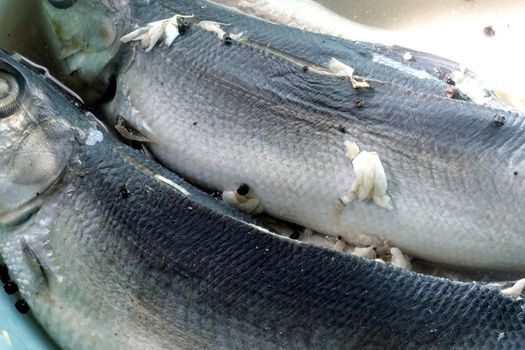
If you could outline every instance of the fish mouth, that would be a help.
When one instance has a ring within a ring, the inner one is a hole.
[[[104,55],[102,51],[99,55],[99,52],[85,53],[79,50],[63,58],[62,57],[62,61],[64,65],[66,70],[65,72],[67,75],[79,77],[84,81],[89,82],[96,79],[105,66],[105,65],[102,61],[101,64],[89,64],[89,62],[100,61],[100,55]]]
[[[53,73],[70,88],[81,96],[82,100],[87,104],[91,104],[99,101],[107,92],[111,84],[111,77],[114,73],[114,59],[120,47],[118,40],[113,46],[96,50],[87,50],[81,47],[63,49],[57,54],[58,72]]]
[[[106,46],[98,47],[93,47],[88,44],[84,45],[70,45],[55,38],[55,46],[59,48],[57,58],[62,64],[62,68],[65,75],[74,75],[79,78],[88,83],[94,81],[116,55],[120,47],[120,42],[115,40]]]
[[[83,83],[91,84],[97,80],[99,75],[118,52],[120,47],[120,38],[123,25],[120,20],[115,21],[103,12],[103,8],[95,11],[84,4],[78,3],[71,10],[65,9],[57,9],[45,1],[42,10],[45,21],[43,31],[55,58],[60,64],[61,75],[65,77],[74,76],[74,80],[79,80]]]

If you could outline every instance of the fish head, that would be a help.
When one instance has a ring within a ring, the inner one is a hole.
[[[76,128],[72,123],[74,110],[65,103],[59,103],[66,98],[55,90],[49,88],[48,84],[38,74],[22,64],[0,49],[0,217],[23,207],[45,193],[48,188],[59,178],[66,166],[74,145]]]
[[[129,20],[127,1],[119,0],[40,0],[44,19],[44,35],[53,54],[61,64],[60,78],[78,90],[97,90],[98,95],[103,95],[103,89],[109,84],[112,59],[118,54],[120,46],[120,37],[124,35],[126,24]],[[92,91],[85,94],[94,94]]]

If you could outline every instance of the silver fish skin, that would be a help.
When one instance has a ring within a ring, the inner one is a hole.
[[[414,54],[415,64],[402,61],[400,50],[305,32],[254,19],[207,2],[162,0],[152,2],[130,2],[129,31],[177,14],[193,15],[191,28],[179,36],[170,47],[156,46],[149,53],[129,42],[121,50],[121,70],[117,72],[117,91],[111,107],[109,119],[121,117],[144,136],[150,149],[161,162],[202,187],[222,191],[233,191],[243,184],[248,184],[268,214],[358,244],[368,244],[382,238],[411,255],[443,264],[470,268],[521,271],[525,270],[524,207],[524,119],[520,114],[475,103],[466,96],[458,100],[442,97],[448,87],[443,78],[454,69],[454,63],[434,57]],[[347,143],[356,142],[360,149],[377,153],[384,169],[391,206],[356,200],[345,203],[357,179],[355,166],[347,155]],[[346,78],[315,73],[315,68],[327,64],[332,57],[348,65],[371,86],[354,90]],[[238,39],[227,43],[214,32],[198,26],[201,19],[222,22],[221,30]],[[67,22],[67,13],[90,2],[79,2],[62,12]],[[398,63],[385,66],[377,56]],[[426,73],[425,79],[413,72]]]
[[[0,188],[22,184],[29,174],[18,173],[19,162],[7,160],[35,155],[47,164],[47,175],[33,177],[39,193],[22,185],[17,190],[22,193],[16,205],[2,205],[0,212],[0,254],[36,318],[63,349],[376,349],[389,348],[424,349],[520,349],[525,341],[525,309],[522,302],[503,296],[499,291],[474,283],[460,283],[422,275],[342,253],[311,246],[276,235],[180,179],[140,153],[113,140],[91,117],[80,112],[42,76],[0,51],[0,104],[12,107],[0,110],[1,152],[4,175]],[[4,96],[24,90],[14,106]],[[30,142],[34,153],[28,152],[24,142]],[[8,201],[2,191],[2,204]]]

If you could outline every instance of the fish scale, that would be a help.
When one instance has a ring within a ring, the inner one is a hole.
[[[23,108],[12,115],[1,115],[0,124],[9,125],[19,120],[31,120],[31,127],[48,131],[56,123],[60,132],[45,132],[31,144],[35,150],[46,144],[53,153],[53,179],[36,179],[40,195],[20,187],[22,208],[0,207],[0,254],[36,317],[63,348],[136,348],[317,349],[433,348],[520,349],[525,339],[525,310],[523,301],[505,297],[501,292],[478,283],[461,283],[422,275],[277,236],[256,222],[196,189],[143,155],[115,141],[98,127],[92,116],[78,111],[42,77],[0,52],[0,62],[21,71],[34,98],[23,102],[36,108]],[[407,106],[380,104],[386,97],[370,89],[368,99],[394,117],[406,111],[409,118],[380,118],[374,113],[340,114],[356,124],[342,126],[351,132],[359,128],[366,130],[368,147],[390,133],[394,143],[416,145],[403,151],[401,160],[388,159],[383,163],[395,181],[402,172],[389,170],[405,167],[407,182],[394,181],[389,189],[395,193],[427,180],[428,168],[417,166],[418,171],[411,171],[411,156],[423,153],[416,163],[427,164],[427,159],[437,159],[430,165],[440,169],[447,167],[449,159],[455,159],[454,141],[462,138],[475,140],[473,148],[488,143],[493,145],[472,159],[460,158],[468,166],[481,163],[482,170],[521,162],[521,129],[523,121],[509,113],[505,128],[484,127],[494,110],[461,102],[439,105],[456,110],[435,121],[442,144],[421,150],[409,131],[417,130],[412,120],[419,120],[421,127],[433,131],[429,104],[440,104],[429,94],[410,94],[423,104],[406,101]],[[457,193],[446,196],[430,196],[420,192],[416,202],[440,208]],[[483,214],[502,225],[514,220],[515,212],[502,210]],[[324,119],[322,137],[336,137],[339,125]],[[405,88],[385,83],[393,101],[407,93]],[[469,128],[456,134],[454,121],[458,115],[464,117]],[[508,179],[494,178],[494,188],[505,189],[505,182],[515,177],[511,172]],[[23,245],[24,239],[39,261],[28,261]],[[315,115],[306,121],[313,128],[315,116],[326,111],[327,102],[320,113],[310,105],[308,111]],[[1,161],[15,156],[15,150],[0,153]],[[476,189],[477,181],[465,181],[466,187]],[[464,176],[450,168],[450,176]],[[347,94],[356,93],[351,89],[341,89]],[[419,110],[425,117],[414,119]],[[14,137],[7,132],[1,139]],[[48,152],[39,155],[46,161]],[[510,159],[500,157],[512,152]],[[0,196],[0,203],[10,200]],[[44,274],[49,283],[42,284]]]
[[[301,67],[280,56],[241,41],[227,45],[214,34],[195,26],[178,37],[170,48],[158,47],[149,52],[135,51],[133,62],[118,74],[117,96],[113,103],[113,113],[121,115],[150,141],[147,145],[162,163],[204,188],[222,191],[234,190],[244,183],[249,185],[268,214],[358,244],[362,234],[381,237],[409,254],[443,264],[500,270],[522,270],[524,242],[521,229],[523,198],[516,194],[523,181],[512,173],[524,168],[518,150],[525,143],[523,117],[515,113],[439,96],[414,84],[408,87],[381,80],[369,79],[370,88],[355,89],[343,78],[304,72]],[[388,210],[370,203],[354,201],[340,209],[340,199],[350,194],[355,177],[353,164],[345,155],[345,141],[355,141],[361,149],[377,152],[385,169],[393,210]],[[506,115],[505,125],[497,129],[492,122],[495,114]],[[364,101],[365,108],[356,108],[357,99]],[[493,202],[498,202],[503,210],[493,210]],[[363,64],[361,59],[350,63]]]
[[[478,285],[462,284],[420,275],[342,254],[312,247],[265,234],[223,215],[229,212],[192,189],[190,199],[182,196],[130,167],[128,156],[155,170],[163,171],[131,150],[112,148],[110,141],[95,146],[79,148],[83,176],[66,175],[63,181],[76,190],[53,200],[60,210],[52,224],[62,226],[51,231],[50,243],[66,281],[61,290],[68,290],[75,283],[77,292],[60,301],[66,305],[87,293],[97,297],[76,306],[76,312],[91,310],[86,314],[107,326],[109,314],[120,321],[96,348],[107,348],[114,338],[129,344],[125,347],[139,348],[142,340],[150,349],[158,344],[178,344],[170,333],[161,333],[164,338],[160,341],[155,335],[170,324],[175,324],[186,338],[182,348],[206,348],[212,344],[229,348],[348,348],[349,343],[364,348],[375,348],[377,343],[418,348],[425,345],[440,347],[461,347],[471,341],[477,346],[492,346],[497,335],[486,328],[507,332],[506,344],[512,344],[523,336],[523,323],[518,318],[523,312],[519,303],[503,297],[499,292]],[[123,200],[117,193],[124,180],[128,184],[147,184],[154,191],[136,190]],[[38,313],[40,300],[28,297],[36,314],[44,319],[61,319],[61,312]],[[73,208],[78,200],[83,202],[82,213],[96,207],[92,217],[80,218]],[[122,332],[131,319],[144,330],[138,334]],[[129,297],[139,300],[143,307],[127,306]],[[214,337],[229,329],[232,338]],[[105,172],[98,169],[103,163],[112,164]],[[130,339],[111,336],[113,330]],[[113,264],[106,263],[105,256],[112,256]],[[138,203],[157,203],[152,208]],[[77,238],[81,234],[90,238],[84,241]],[[209,226],[209,220],[216,220],[216,225]],[[86,272],[78,267],[91,266]],[[141,339],[139,334],[148,334],[148,338]],[[428,332],[418,328],[422,323]],[[74,342],[64,346],[75,348]],[[96,343],[84,343],[89,348]],[[78,193],[86,193],[79,200]],[[225,343],[214,343],[221,338]],[[96,310],[105,310],[99,316]],[[137,315],[141,311],[143,322]]]
[[[184,348],[288,348],[376,348],[380,344],[418,348],[423,346],[446,347],[461,347],[471,342],[477,347],[491,347],[497,334],[489,329],[507,332],[503,343],[509,348],[519,346],[523,332],[521,304],[504,297],[498,292],[478,285],[462,284],[420,275],[342,254],[308,246],[259,232],[227,217],[231,212],[197,191],[190,189],[190,199],[168,189],[130,166],[131,159],[160,172],[165,172],[139,154],[106,141],[96,146],[82,146],[76,150],[80,155],[80,165],[72,166],[58,188],[75,188],[53,198],[51,202],[60,208],[51,224],[62,226],[51,231],[50,242],[66,280],[60,290],[67,290],[77,284],[76,293],[58,295],[62,305],[77,302],[82,295],[91,294],[97,297],[84,304],[75,304],[74,314],[84,311],[107,327],[108,320],[117,318],[119,327],[113,326],[101,343],[91,343],[91,338],[79,337],[84,348],[110,348],[113,339],[127,343],[126,348],[155,348],[160,344],[178,344]],[[48,309],[40,315],[39,310],[44,300],[27,295],[35,313],[52,332],[60,332],[45,320],[60,321],[67,311]],[[181,344],[168,333],[162,341],[158,341],[159,323],[161,328],[172,324],[184,330],[185,343]],[[147,330],[148,338],[141,338],[140,334],[122,332],[131,320]],[[124,182],[129,185],[142,184],[124,200],[117,191]],[[125,308],[128,297],[139,298],[145,309]],[[66,339],[65,348],[79,348],[76,338]],[[91,212],[93,216],[81,218],[77,212]],[[44,208],[29,223],[48,213]],[[127,336],[123,338],[112,336],[112,331]],[[103,257],[108,255],[113,258],[111,265]],[[439,309],[450,302],[454,308]],[[435,332],[420,331],[421,323],[427,329]],[[229,331],[230,337],[215,337]],[[78,270],[83,265],[90,266],[88,270]],[[105,310],[99,317],[96,310]],[[143,203],[157,203],[153,207]],[[59,293],[51,287],[50,293]]]
[[[170,17],[175,13],[191,13],[200,18],[228,24],[225,30],[234,33],[244,33],[255,42],[272,47],[319,64],[324,64],[333,57],[339,57],[353,63],[353,67],[359,72],[365,76],[385,81],[395,82],[402,85],[411,87],[418,91],[424,91],[439,96],[444,95],[444,91],[451,86],[445,83],[452,73],[464,70],[460,64],[444,58],[398,46],[391,46],[378,43],[371,43],[346,40],[328,35],[313,33],[259,19],[253,16],[246,15],[236,10],[204,0],[160,0],[147,7],[131,7],[132,14],[139,26],[156,20]],[[482,91],[481,95],[486,95],[486,101],[495,106],[504,107],[505,105],[498,100],[492,91]],[[403,58],[407,51],[412,53],[414,59],[408,62]],[[399,66],[413,68],[414,74],[406,74]],[[465,69],[465,74],[468,78],[476,79],[475,73]],[[391,61],[394,65],[377,64],[378,59],[382,61]],[[419,79],[417,74],[432,77],[432,79]]]

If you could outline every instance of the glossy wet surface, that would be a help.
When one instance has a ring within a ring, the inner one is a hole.
[[[524,58],[516,39],[524,32],[525,25],[522,20],[525,15],[525,2],[516,0],[506,1],[504,6],[499,2],[476,0],[444,0],[432,2],[421,0],[402,0],[394,2],[387,0],[377,0],[373,2],[365,0],[355,0],[351,2],[336,0],[319,0],[324,4],[341,15],[355,21],[389,30],[394,30],[407,35],[407,43],[419,43],[415,47],[467,62],[475,68],[493,67],[486,74],[499,85],[524,91],[525,72],[520,65]],[[28,24],[38,19],[31,16],[31,0],[16,0],[17,8],[4,9],[5,2],[13,0],[0,0],[0,21],[5,28],[9,28],[6,35],[0,35],[0,46],[25,54],[35,49],[40,63],[46,64],[46,48],[34,44],[42,41],[36,26]],[[21,315],[14,306],[17,296],[8,296],[2,289],[0,293],[0,349],[53,349],[52,345],[46,341],[41,332],[29,315]],[[26,32],[26,41],[14,40],[12,34],[21,31]]]
[[[408,47],[412,49],[431,53],[454,60],[473,70],[480,76],[505,100],[521,110],[525,110],[525,71],[520,67],[525,59],[525,52],[520,44],[525,33],[525,2],[517,0],[496,1],[484,0],[440,0],[436,1],[416,0],[402,0],[398,1],[382,0],[369,1],[365,0],[342,1],[338,0],[317,0],[333,12],[327,13],[309,7],[310,0],[293,0],[294,6],[288,9],[283,21],[294,20],[299,27],[321,28],[322,32],[363,41],[376,41]],[[278,0],[217,0],[217,2],[239,7],[245,10],[261,4],[270,7],[280,4]],[[370,27],[360,27],[347,21],[356,22]],[[308,18],[307,23],[301,23],[300,18]],[[279,5],[281,9],[286,5]]]

